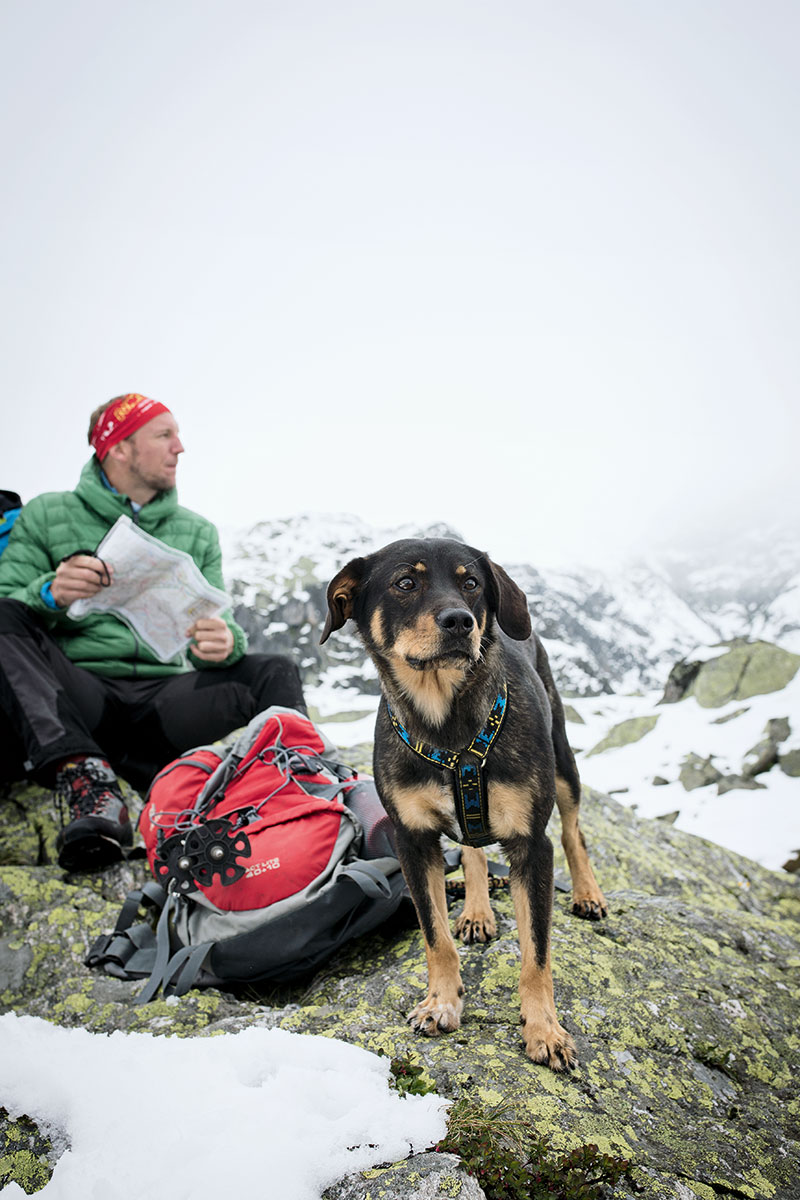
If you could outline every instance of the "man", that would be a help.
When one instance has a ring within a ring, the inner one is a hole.
[[[161,767],[191,746],[216,740],[273,703],[306,711],[299,674],[292,661],[282,656],[246,655],[246,636],[229,613],[196,621],[187,634],[191,639],[187,654],[161,663],[126,624],[109,612],[91,614],[76,622],[66,614],[73,600],[94,595],[110,580],[112,572],[93,550],[122,513],[167,545],[189,553],[209,583],[222,589],[221,555],[216,528],[203,517],[178,505],[175,482],[178,459],[184,450],[174,416],[164,405],[139,394],[126,394],[100,407],[90,418],[89,441],[94,452],[73,492],[51,493],[34,498],[22,509],[0,563],[0,780],[29,776],[57,789],[64,825],[57,841],[60,865],[70,870],[101,866],[120,858],[123,847],[132,844],[132,828],[117,778],[118,773],[143,792]]]

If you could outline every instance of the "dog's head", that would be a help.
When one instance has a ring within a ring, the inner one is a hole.
[[[501,567],[472,547],[445,538],[397,541],[368,556],[352,560],[334,577],[327,590],[328,612],[321,643],[352,616],[371,655],[413,671],[467,670],[478,661],[486,635],[490,635],[494,617],[504,633],[516,640],[524,640],[531,635],[531,624],[525,595]]]

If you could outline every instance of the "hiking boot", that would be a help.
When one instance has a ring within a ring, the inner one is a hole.
[[[122,859],[122,846],[132,846],[133,834],[126,804],[115,775],[109,764],[99,757],[77,756],[59,765],[56,780],[56,791],[63,827],[56,840],[59,866],[69,871],[99,870]]]

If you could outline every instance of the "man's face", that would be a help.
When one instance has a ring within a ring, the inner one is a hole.
[[[128,453],[127,467],[132,479],[142,486],[159,492],[175,487],[178,456],[185,451],[179,436],[177,423],[171,413],[161,413],[133,434],[125,443]]]

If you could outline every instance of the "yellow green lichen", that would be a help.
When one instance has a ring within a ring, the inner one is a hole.
[[[45,1159],[38,1157],[30,1150],[24,1149],[8,1154],[0,1155],[0,1188],[15,1181],[28,1196],[40,1190],[49,1182],[53,1170]]]

